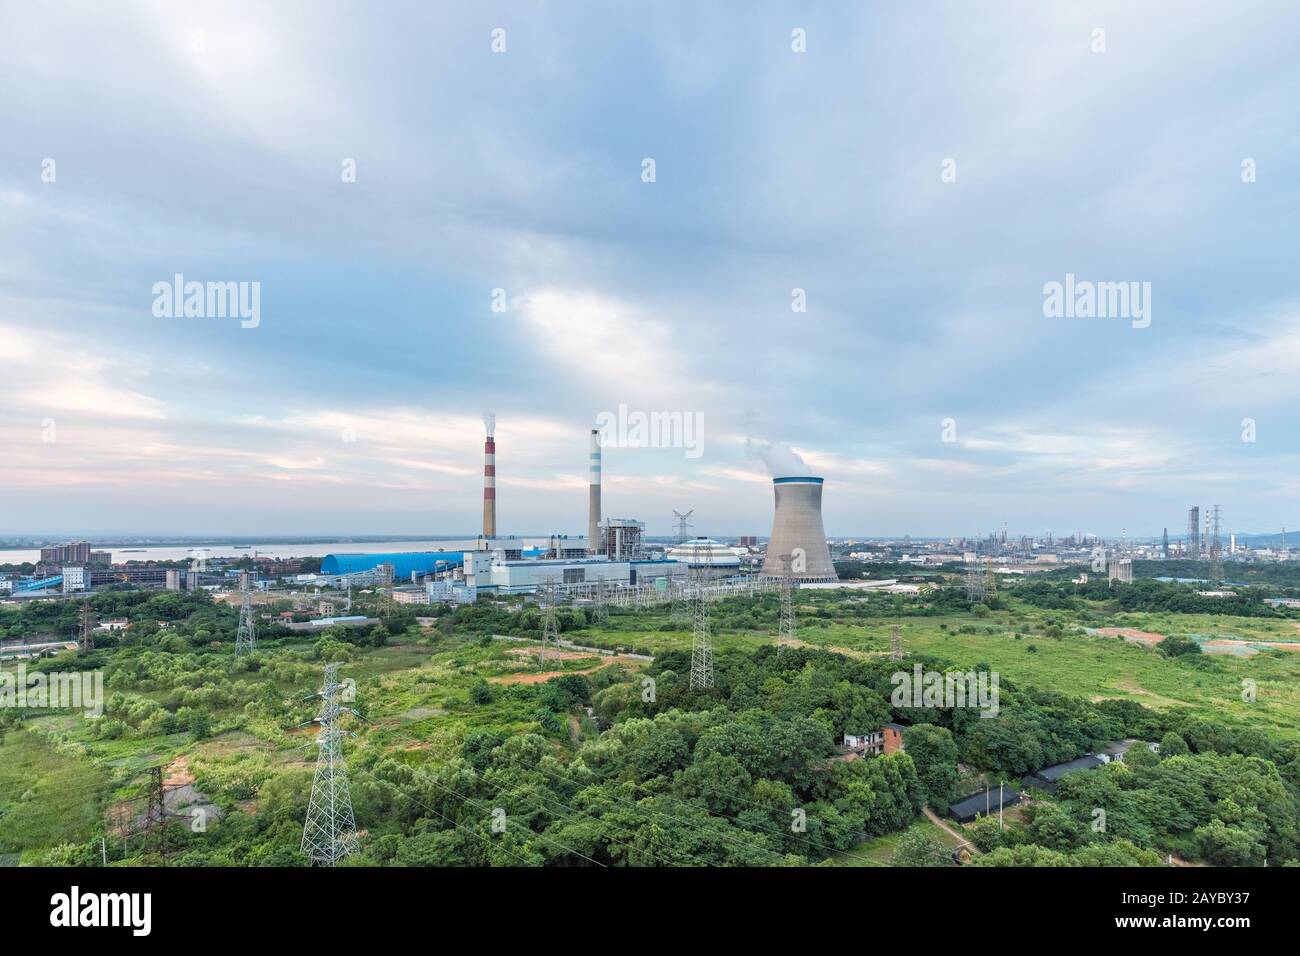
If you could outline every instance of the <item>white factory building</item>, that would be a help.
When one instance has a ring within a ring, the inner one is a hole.
[[[466,552],[464,570],[464,583],[479,590],[502,594],[525,593],[532,592],[549,583],[561,586],[576,586],[606,582],[617,585],[644,585],[684,577],[687,569],[684,565],[672,560],[631,560],[579,559],[573,560],[551,559],[511,560],[498,553]]]
[[[741,562],[740,552],[736,549],[704,537],[698,537],[686,541],[668,550],[667,557],[672,560],[680,562],[692,568],[706,568],[733,573],[738,572]]]

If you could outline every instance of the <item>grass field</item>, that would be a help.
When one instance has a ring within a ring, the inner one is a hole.
[[[798,614],[797,638],[805,644],[843,653],[872,655],[888,653],[891,627],[900,627],[905,650],[945,657],[961,667],[985,664],[1012,682],[1098,699],[1127,698],[1159,710],[1182,705],[1203,716],[1241,724],[1250,724],[1288,736],[1300,736],[1300,651],[1267,648],[1249,657],[1206,655],[1198,660],[1174,659],[1119,638],[1076,634],[1078,620],[1070,612],[1041,612],[1021,606],[980,617],[968,613],[935,617],[867,618],[859,623],[839,604],[831,617],[818,616],[830,603],[820,595],[803,601]],[[1294,621],[1211,615],[1114,614],[1092,623],[1096,626],[1134,628],[1168,635],[1179,634],[1242,640],[1294,641],[1300,634]],[[612,644],[621,643],[659,653],[669,650],[689,651],[693,639],[689,629],[662,631],[638,621],[630,628],[619,627],[627,619],[616,616],[607,627],[582,632]],[[713,639],[716,650],[751,650],[773,640],[772,631],[720,630]],[[1052,622],[1063,626],[1065,632],[1056,638],[1042,631]],[[1242,697],[1248,680],[1254,682],[1255,700],[1250,703]]]
[[[86,760],[58,753],[42,736],[26,729],[5,731],[0,748],[0,854],[19,854],[27,850],[43,849],[67,842],[86,841],[98,832],[103,799],[109,788],[108,773]]]
[[[888,866],[901,837],[908,832],[923,832],[950,848],[957,846],[957,841],[946,831],[923,818],[920,818],[906,831],[885,835],[859,844],[851,850],[833,854],[830,858],[835,866],[858,867]]]

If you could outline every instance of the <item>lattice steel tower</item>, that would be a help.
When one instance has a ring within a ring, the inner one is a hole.
[[[890,659],[894,661],[898,661],[903,659],[904,653],[901,635],[901,630],[898,626],[894,626],[891,630],[890,651]]]
[[[713,658],[708,608],[707,571],[702,568],[694,570],[696,592],[695,597],[691,680],[690,689],[704,689],[713,687]]]
[[[81,653],[88,653],[94,649],[93,632],[93,616],[89,599],[83,600],[80,616],[80,628],[78,648]]]
[[[539,663],[543,662],[546,656],[548,643],[558,650],[559,644],[559,635],[557,611],[558,593],[554,579],[546,579],[543,583],[540,593],[543,603],[543,630],[539,652]]]
[[[684,514],[674,510],[674,515],[677,520],[677,537],[676,544],[680,546],[690,539],[690,527],[689,520],[695,511],[692,509]]]
[[[315,865],[333,866],[356,849],[356,827],[351,801],[346,764],[342,750],[343,731],[338,723],[343,713],[356,713],[340,703],[344,685],[338,681],[337,673],[341,663],[327,664],[323,686],[318,694],[324,703],[316,720],[322,729],[317,741],[319,749],[312,792],[305,822],[301,847]]]
[[[976,559],[977,563],[967,566],[965,573],[965,586],[967,601],[973,604],[982,603],[988,596],[988,586],[989,582],[984,568]]]
[[[791,554],[780,555],[782,571],[780,582],[780,618],[777,642],[778,656],[785,645],[793,646],[795,639],[795,615],[793,597],[793,558]]]
[[[689,604],[686,583],[671,576],[669,580],[670,602],[670,620],[675,623],[684,623],[692,619],[692,610]]]
[[[256,625],[251,600],[251,593],[246,587],[243,593],[235,650],[235,655],[240,656],[253,653],[256,649]]]
[[[606,581],[601,580],[596,583],[596,587],[593,596],[594,601],[593,614],[593,620],[597,623],[607,623],[609,619],[609,607]]]

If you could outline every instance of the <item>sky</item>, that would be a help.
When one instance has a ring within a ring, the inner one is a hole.
[[[475,534],[481,526],[482,412],[496,412],[499,530],[523,534],[585,531],[588,431],[598,423],[677,413],[695,437],[668,429],[651,448],[615,428],[604,448],[605,515],[643,519],[650,535],[670,532],[673,511],[693,509],[698,534],[768,534],[774,469],[823,475],[829,535],[1119,534],[1182,533],[1190,505],[1222,505],[1226,530],[1257,533],[1300,524],[1300,294],[1296,288],[1300,194],[1300,8],[1285,2],[1073,2],[585,3],[0,3],[0,534]],[[1045,286],[1067,278],[1145,288],[1146,318],[1045,315]],[[258,284],[257,318],[160,314],[156,284],[186,281]]]

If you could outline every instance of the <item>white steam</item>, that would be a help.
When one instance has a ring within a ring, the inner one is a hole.
[[[748,455],[761,461],[771,477],[807,476],[811,474],[809,466],[790,446],[782,442],[773,442],[746,438],[746,451]]]

